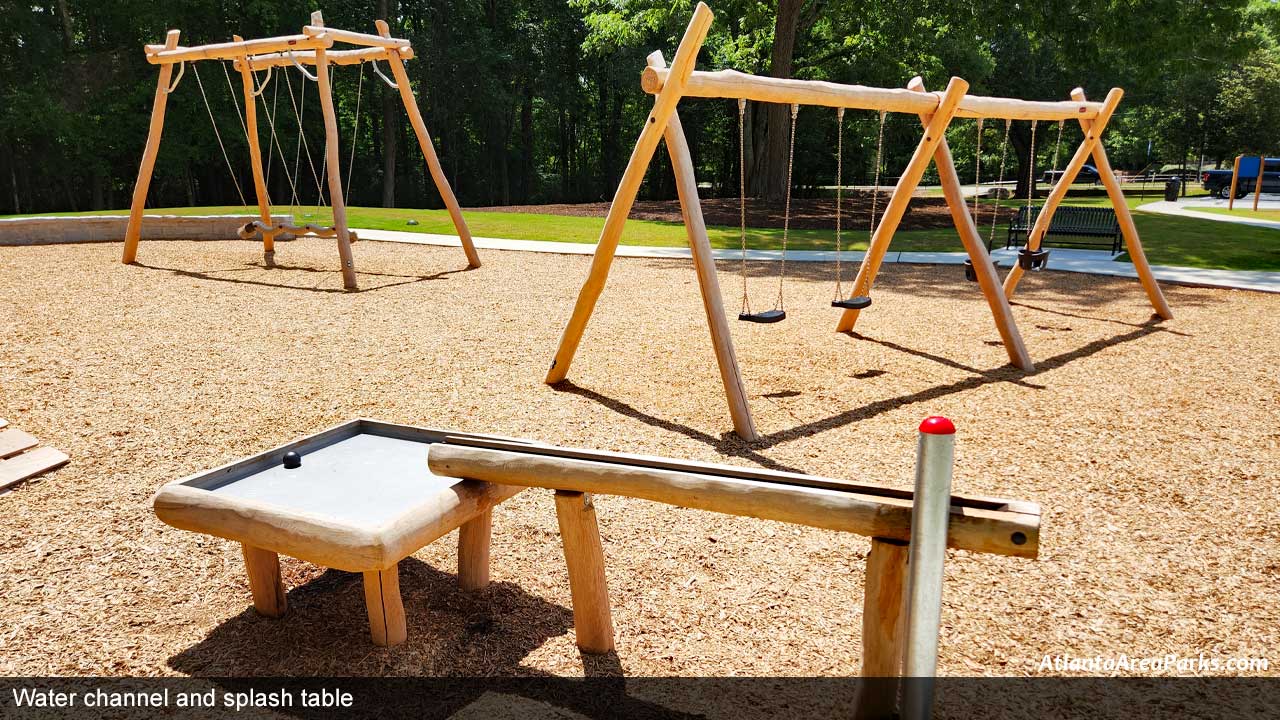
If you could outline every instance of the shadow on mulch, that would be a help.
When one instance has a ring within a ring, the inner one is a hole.
[[[135,266],[153,270],[167,271],[175,275],[199,280],[261,286],[321,293],[344,294],[350,293],[357,294],[428,281],[443,280],[454,274],[474,269],[469,267],[438,272],[428,275],[410,275],[370,272],[357,270],[356,275],[360,287],[355,290],[348,290],[342,287],[341,271],[336,269],[325,269],[276,263],[269,264],[246,263],[242,266],[216,269],[196,270],[149,265],[135,261]],[[318,283],[310,286],[223,275],[254,271],[277,271],[317,275],[321,278]]]

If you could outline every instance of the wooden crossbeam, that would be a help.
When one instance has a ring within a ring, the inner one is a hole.
[[[248,58],[250,69],[257,71],[272,67],[292,66],[295,61],[304,65],[314,65],[316,61],[315,51],[292,51],[290,52],[272,53],[252,56]],[[329,51],[325,54],[331,65],[352,65],[374,61],[384,61],[389,59],[392,49],[377,47],[352,50]],[[407,45],[394,50],[403,61],[416,57],[412,46]],[[240,69],[240,60],[234,62],[236,69]]]
[[[681,94],[692,97],[745,99],[760,102],[809,105],[918,114],[935,114],[943,100],[944,93],[917,93],[903,89],[757,76],[730,70],[713,71],[694,71]],[[965,95],[956,108],[954,116],[968,118],[1005,118],[1019,120],[1045,120],[1092,119],[1102,110],[1102,103],[1078,101],[1035,101],[985,96]],[[642,74],[642,87],[647,93],[656,94],[664,88],[670,71],[649,66]]]
[[[145,45],[146,60],[152,64],[173,64],[187,61],[210,60],[233,60],[248,55],[286,51],[311,50],[329,48],[333,43],[333,38],[321,35],[294,35],[247,40],[243,40],[189,47],[175,47],[171,48],[166,45]]]

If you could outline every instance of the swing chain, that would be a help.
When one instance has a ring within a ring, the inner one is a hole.
[[[1003,178],[1006,167],[1007,153],[1012,123],[1012,119],[1005,119],[1005,128],[1002,141],[999,171],[997,183],[996,201],[993,208],[991,228],[988,243],[988,247],[994,242],[996,227],[999,217],[1000,202],[1003,194]]]
[[[980,215],[981,180],[982,144],[984,122],[984,118],[980,117],[976,119],[976,128],[977,132],[975,154],[975,184],[973,208],[974,220],[975,226],[979,225]]]
[[[784,226],[779,273],[778,292],[775,307],[779,310],[785,310],[783,293],[790,220],[790,214],[795,148],[795,137],[798,112],[800,107],[799,103],[792,103],[791,111],[788,166],[787,171],[787,184],[784,209]]]
[[[879,123],[877,137],[877,145],[872,202],[869,222],[868,245],[868,253],[873,242],[877,225],[876,216],[880,191],[881,176],[883,161],[884,133],[887,115],[887,111],[881,110],[879,114]],[[869,275],[860,271],[859,276],[862,281],[857,283],[854,291],[855,295],[864,292],[864,288],[868,283]],[[864,254],[864,267],[866,257]]]
[[[843,127],[845,108],[841,107],[837,109],[837,162],[836,185],[835,231],[836,269],[836,300],[843,299],[841,258],[842,254],[842,187]]]

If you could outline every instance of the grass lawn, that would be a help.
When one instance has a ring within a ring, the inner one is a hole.
[[[1251,209],[1252,201],[1247,199],[1239,202],[1244,206],[1232,209],[1213,207],[1187,207],[1186,209],[1194,211],[1215,214],[1228,215],[1251,219],[1271,221],[1280,221],[1280,210],[1272,210],[1262,209],[1255,212]]]
[[[1280,231],[1192,218],[1137,212],[1133,215],[1150,261],[1156,264],[1221,269],[1280,271]],[[481,237],[585,243],[595,243],[604,220],[597,218],[524,213],[464,211],[472,233]],[[397,209],[349,207],[349,221],[352,227],[427,233],[453,234],[453,229],[445,210]],[[630,220],[622,240],[625,245],[675,247],[686,244],[685,230],[680,223]],[[893,251],[958,251],[961,247],[955,232],[949,229],[902,231],[894,238]],[[834,232],[821,230],[791,230],[789,248],[797,250],[834,249]],[[747,242],[751,248],[776,249],[781,248],[781,229],[750,229]],[[194,214],[255,213],[257,208],[214,207],[150,209],[150,214]],[[727,249],[739,247],[738,228],[728,226],[712,226],[707,229],[713,247]],[[848,250],[866,249],[867,233],[860,228],[847,231],[843,242]],[[1109,206],[1106,196],[1068,197],[1068,205]],[[298,221],[325,224],[332,221],[326,208],[311,217],[307,208],[299,210]],[[1130,195],[1126,198],[1131,209],[1159,197]],[[980,226],[984,238],[990,234],[989,214],[983,211]],[[996,227],[996,244],[1002,246],[1004,227]],[[122,214],[127,211],[102,211],[77,214]],[[1013,200],[1003,200],[1002,207],[1008,207]],[[1128,262],[1127,254],[1116,260]],[[413,218],[419,225],[405,224]],[[1270,211],[1279,220],[1280,212]],[[995,201],[982,201],[988,207]]]

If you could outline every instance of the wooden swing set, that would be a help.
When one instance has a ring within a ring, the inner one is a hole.
[[[240,73],[244,98],[243,111],[236,105],[249,151],[260,220],[245,225],[238,234],[245,239],[261,236],[267,266],[274,263],[274,241],[277,237],[305,235],[337,239],[344,286],[348,290],[358,289],[351,246],[356,237],[348,228],[345,198],[354,161],[365,63],[371,64],[376,75],[391,88],[398,91],[433,180],[450,215],[470,267],[478,267],[481,263],[457,200],[447,180],[418,107],[403,62],[415,56],[409,40],[392,37],[387,22],[376,20],[377,35],[325,27],[321,13],[316,11],[301,34],[246,40],[238,36],[231,42],[184,47],[178,45],[180,30],[169,30],[164,45],[146,45],[147,61],[160,67],[147,140],[134,190],[123,252],[123,263],[135,263],[148,191],[160,143],[167,101],[182,79],[190,62],[226,164],[243,203],[244,197],[196,67],[197,61],[220,60],[230,89],[227,61]],[[273,221],[267,183],[273,148],[280,158],[291,192],[292,203],[300,204],[297,178],[303,149],[317,187],[317,206],[324,201],[325,177],[333,216],[333,226],[285,224]],[[289,101],[297,118],[298,145],[292,175],[277,133],[273,105],[263,100],[263,113],[270,127],[266,172],[259,143],[258,100],[271,82],[274,69],[283,67]],[[356,115],[346,189],[342,184],[338,124],[332,94],[333,66],[360,65]],[[286,71],[291,67],[317,86],[325,133],[324,156],[318,173],[303,128],[306,81],[296,97]],[[357,49],[330,50],[336,42],[352,45]],[[386,61],[392,76],[387,78],[376,63]],[[258,81],[258,72],[266,70],[265,78]]]
[[[877,197],[886,113],[917,115],[924,131],[877,224],[873,207],[871,238],[850,296],[844,294],[837,265],[836,293],[832,305],[842,310],[837,326],[839,332],[851,332],[862,310],[871,305],[870,291],[892,239],[929,164],[934,162],[951,216],[969,259],[965,271],[976,281],[986,299],[1011,363],[1024,371],[1035,370],[1011,312],[1009,300],[1026,270],[1043,270],[1048,254],[1040,246],[1054,213],[1090,155],[1116,212],[1133,265],[1156,313],[1167,320],[1173,317],[1148,263],[1118,180],[1099,139],[1124,93],[1113,88],[1102,103],[1087,101],[1082,89],[1073,90],[1070,101],[1036,101],[967,95],[968,82],[953,76],[943,92],[928,93],[918,76],[904,90],[755,76],[729,70],[711,72],[695,71],[696,58],[714,16],[706,3],[699,3],[668,69],[660,51],[649,55],[641,86],[656,99],[615,194],[589,270],[545,380],[550,385],[565,379],[587,324],[605,284],[626,221],[659,141],[665,139],[717,362],[736,433],[747,441],[759,440],[725,314],[713,256],[701,210],[692,159],[676,108],[682,96],[738,100],[741,169],[742,118],[747,101],[790,105],[792,149],[799,105],[834,107],[842,130],[845,109],[872,110],[881,114],[875,179]],[[1075,119],[1085,136],[1050,192],[1016,262],[1002,284],[969,208],[944,134],[954,117],[979,120],[996,118],[1005,120],[1005,151],[1011,122],[1018,120],[1059,122],[1059,143],[1062,123]],[[743,304],[739,320],[770,323],[785,319],[782,290],[789,219],[791,169],[789,165],[778,296],[772,310],[752,311],[746,289],[745,176],[740,168]],[[842,139],[837,148],[837,200],[842,189]],[[841,218],[837,209],[837,252],[840,248]]]

